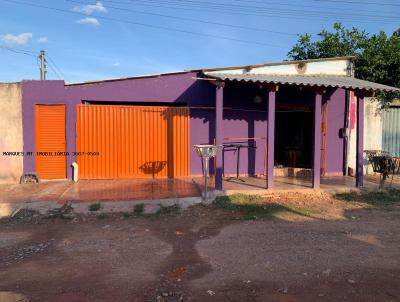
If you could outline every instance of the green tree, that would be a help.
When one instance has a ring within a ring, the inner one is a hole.
[[[308,34],[299,35],[298,41],[293,47],[288,54],[291,59],[298,60],[322,58],[342,56],[355,56],[355,76],[358,78],[400,88],[400,28],[390,36],[383,32],[371,35],[357,28],[346,29],[341,23],[335,23],[332,32],[323,29],[318,35],[317,40]],[[396,98],[400,97],[400,93],[380,93],[378,98],[384,105]]]

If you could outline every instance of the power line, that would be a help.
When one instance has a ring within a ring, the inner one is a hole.
[[[256,45],[274,47],[278,48],[282,48],[284,46],[260,42],[257,41],[245,40],[219,35],[197,32],[158,25],[136,22],[129,20],[115,18],[102,16],[96,16],[96,18],[105,20],[110,21],[130,24],[140,26],[156,29],[159,29],[172,32],[178,32],[192,35],[201,36],[230,41]],[[77,15],[84,16],[86,17],[87,15],[83,13],[52,7],[22,1],[8,0],[0,0],[6,2],[23,5],[39,8],[42,8],[59,12]]]
[[[35,57],[37,56],[32,52],[27,50],[19,49],[14,48],[1,45],[0,44],[0,48],[3,49],[8,50],[8,51],[20,54],[22,54]]]
[[[294,3],[282,2],[273,1],[273,3],[266,3],[269,1],[247,0],[233,0],[237,2],[248,3],[267,4],[269,4],[285,6],[293,7],[295,5]],[[301,7],[306,8],[314,8],[319,9],[330,10],[333,8],[330,6],[322,6],[306,5],[302,3],[301,2]],[[357,8],[357,12],[363,12],[374,13],[377,11],[372,10],[368,10]],[[342,13],[342,11],[337,11],[337,13]],[[314,1],[317,2],[324,2],[321,0],[319,1]],[[309,1],[313,1],[315,0],[311,0]]]
[[[248,30],[266,32],[277,34],[293,36],[297,36],[296,34],[292,33],[276,31],[274,31],[262,28],[249,27],[245,26],[230,24],[223,23],[211,21],[202,20],[190,18],[174,16],[163,14],[158,13],[135,10],[127,8],[116,7],[114,6],[106,5],[105,8],[136,13],[156,16],[175,19],[179,20],[195,22],[206,24],[216,25],[228,27]],[[72,0],[67,0],[65,1],[70,2],[82,4],[87,4],[89,3]],[[115,1],[109,1],[112,2],[117,2]]]
[[[35,62],[36,62],[39,69],[41,68],[38,55],[34,52],[27,50],[4,46],[5,45],[0,45],[0,49],[8,50],[9,51],[14,53],[21,54],[36,58]],[[65,78],[64,74],[63,73],[58,67],[49,55],[47,53],[47,58],[49,59],[49,63],[51,64],[47,65],[52,69],[55,75],[60,79]],[[48,62],[47,60],[44,61]]]
[[[155,1],[149,0],[142,2],[139,0],[131,1],[127,2],[123,1],[103,0],[103,1],[130,5],[134,5],[148,7],[161,8],[186,11],[193,12],[193,10],[200,10],[205,12],[236,15],[245,16],[267,17],[280,19],[285,18],[293,20],[301,20],[313,18],[313,19],[335,21],[339,20],[346,21],[356,21],[359,23],[366,23],[366,24],[374,22],[389,24],[397,21],[396,17],[393,17],[393,21],[389,20],[385,21],[380,19],[376,19],[376,17],[381,18],[392,18],[392,16],[379,16],[371,15],[370,17],[354,15],[342,15],[342,12],[338,12],[333,14],[325,11],[313,12],[305,11],[301,13],[299,12],[294,13],[286,10],[280,10],[280,12],[276,12],[271,9],[265,8],[265,10],[256,10],[251,11],[243,9],[233,8],[224,8],[210,4],[203,5],[204,1],[201,1],[196,4],[178,1],[180,3],[163,0],[154,2]]]
[[[62,80],[62,77],[60,75],[52,65],[52,64],[47,65],[49,66],[54,73],[58,79]]]
[[[50,65],[49,65],[52,69],[52,65],[53,65],[55,70],[57,71],[58,75],[62,75],[61,76],[61,77],[59,76],[60,80],[62,78],[66,78],[65,77],[64,73],[61,70],[56,64],[52,58],[47,54],[47,57],[49,60]]]
[[[340,12],[315,11],[296,9],[281,9],[273,7],[241,5],[235,4],[224,4],[202,1],[185,0],[185,2],[173,0],[158,0],[160,1],[148,0],[145,1],[141,0],[119,1],[105,0],[105,2],[111,2],[123,4],[159,7],[168,8],[172,8],[168,5],[176,6],[174,8],[182,9],[182,7],[200,8],[208,11],[215,10],[226,13],[234,13],[256,15],[266,15],[287,16],[318,17],[324,19],[328,16],[335,19],[342,18],[345,16],[351,18],[351,20],[359,18],[360,20],[381,21],[377,19],[393,19],[393,21],[398,21],[398,16],[389,16],[372,14],[370,15],[362,15],[348,14]],[[158,5],[154,5],[155,2]],[[163,4],[163,6],[158,4]]]
[[[164,17],[187,21],[203,23],[217,25],[229,27],[242,29],[258,31],[263,31],[273,33],[294,36],[298,35],[294,33],[283,32],[279,31],[273,31],[262,28],[249,27],[210,21],[201,20],[197,19],[167,15],[158,13],[143,11],[134,10],[132,9],[107,5],[104,7],[117,10],[130,12],[151,15]],[[109,2],[121,4],[126,4],[130,5],[137,4],[138,1],[133,0],[129,2],[108,0],[105,0],[105,2]],[[398,17],[393,16],[359,15],[358,17],[363,18],[367,17],[396,18]],[[338,13],[351,17],[352,20],[354,20],[354,14],[345,14],[341,12],[334,13],[336,18]],[[89,3],[72,0],[65,0],[71,2],[82,4],[89,4]],[[196,3],[202,3],[205,1],[196,1]],[[250,1],[236,0],[237,1],[249,2]],[[176,5],[176,3],[172,2],[167,2]],[[320,8],[326,9],[326,7],[315,7]],[[298,12],[309,12],[302,10]],[[146,3],[150,2],[152,0],[147,0]],[[297,12],[299,10],[290,10]],[[195,2],[194,0],[190,2]],[[142,3],[138,5],[143,5]],[[157,1],[158,3],[161,1]],[[304,5],[301,6],[304,7]]]
[[[369,2],[354,1],[336,0],[312,0],[310,1],[319,2],[325,2],[338,3],[353,4],[370,5],[387,6],[400,7],[400,4],[388,3]]]

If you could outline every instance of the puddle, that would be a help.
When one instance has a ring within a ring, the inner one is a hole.
[[[1,292],[0,290],[0,302],[29,302],[29,299],[26,297],[24,295],[12,292]]]

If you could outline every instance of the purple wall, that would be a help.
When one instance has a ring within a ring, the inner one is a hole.
[[[195,80],[197,73],[183,73],[154,77],[140,78],[81,85],[65,86],[63,81],[23,81],[23,117],[24,151],[35,151],[35,127],[34,104],[67,104],[67,148],[69,152],[75,151],[75,139],[76,105],[86,101],[133,102],[160,102],[171,103],[175,102],[184,103],[191,107],[190,120],[191,145],[203,143],[213,143],[215,136],[215,87],[207,81]],[[264,158],[265,154],[267,125],[266,114],[266,93],[259,85],[246,83],[228,83],[224,89],[224,138],[234,138],[257,137],[256,144],[257,150],[241,149],[241,173],[258,174],[264,172]],[[339,128],[343,127],[344,115],[344,93],[341,89],[333,93],[329,102],[329,115],[327,167],[328,172],[338,172],[342,170],[343,154],[343,141],[338,136]],[[236,155],[232,152],[225,152],[225,173],[234,173],[236,169]],[[201,161],[191,148],[190,170],[192,175],[198,175],[202,173]],[[30,172],[36,171],[35,157],[24,157],[24,172]],[[70,179],[73,173],[70,165],[76,160],[71,155],[67,161],[67,174]],[[259,104],[254,103],[254,96],[260,96],[263,101]],[[296,101],[309,102],[308,97],[302,99],[296,98]],[[247,109],[242,111],[236,109]]]
[[[64,81],[22,81],[22,114],[23,136],[23,152],[36,152],[35,118],[35,104],[65,104],[66,101],[64,85]],[[31,157],[25,156],[23,162],[23,168],[24,172],[36,172],[36,156]],[[74,120],[72,112],[72,106],[68,106],[67,118],[67,122]],[[67,143],[67,148],[69,149]]]
[[[340,129],[344,127],[345,123],[345,90],[341,89],[335,89],[328,100],[328,120],[327,135],[327,139],[326,168],[326,173],[339,173],[343,172],[344,150],[344,139],[339,136]]]
[[[224,128],[223,138],[223,142],[242,142],[254,145],[257,149],[241,149],[240,154],[240,172],[244,174],[260,174],[264,172],[264,157],[266,145],[266,138],[267,124],[265,112],[241,111],[225,107],[223,116],[224,118],[223,130]],[[191,145],[208,143],[213,144],[215,136],[215,112],[213,108],[208,109],[191,109],[190,113],[191,117],[190,127],[191,137]],[[226,151],[224,154],[224,170],[226,174],[231,174],[236,173],[236,164],[237,154],[232,151]],[[194,151],[191,149],[191,175],[202,175],[202,170],[201,161]],[[242,138],[257,137],[255,141]],[[210,170],[213,174],[213,164],[210,164]]]

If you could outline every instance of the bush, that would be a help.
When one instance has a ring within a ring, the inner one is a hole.
[[[89,211],[93,211],[92,212],[100,210],[102,206],[101,205],[100,203],[93,203],[95,204],[91,204],[89,207]]]

